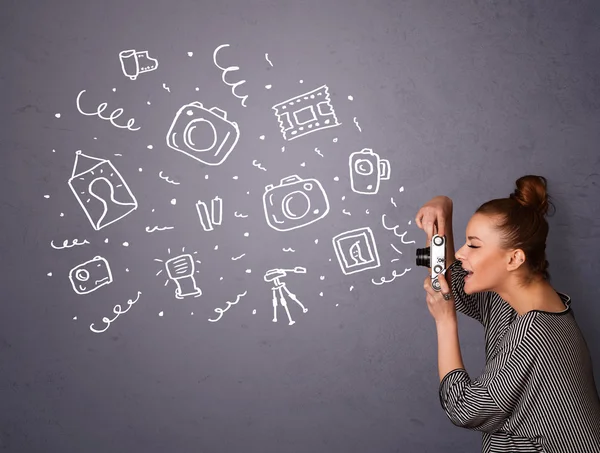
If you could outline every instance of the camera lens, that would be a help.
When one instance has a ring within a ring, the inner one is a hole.
[[[429,268],[431,266],[430,263],[430,247],[427,247],[423,248],[417,248],[416,251],[416,265],[419,266],[424,266]]]

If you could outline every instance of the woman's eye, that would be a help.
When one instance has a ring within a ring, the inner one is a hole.
[[[468,245],[468,247],[476,249],[479,248],[478,246]]]

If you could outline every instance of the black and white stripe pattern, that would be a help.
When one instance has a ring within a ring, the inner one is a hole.
[[[556,313],[534,310],[521,316],[495,292],[486,292],[467,295],[464,291],[464,277],[466,273],[458,259],[450,267],[450,283],[457,311],[478,320],[485,327],[486,365],[482,375],[472,381],[465,369],[460,368],[449,372],[441,381],[439,389],[440,402],[449,419],[457,426],[482,432],[482,452],[600,453],[600,399],[595,385],[591,360],[587,344],[575,320],[569,295],[557,292],[567,307],[563,312]]]

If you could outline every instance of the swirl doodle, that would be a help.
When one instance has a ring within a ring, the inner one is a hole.
[[[247,291],[243,292],[245,293],[239,294],[238,294],[234,302],[232,302],[226,301],[227,305],[228,306],[224,309],[218,307],[213,310],[220,315],[219,316],[218,318],[213,320],[209,318],[208,321],[212,322],[216,322],[221,319],[222,316],[224,312],[228,310],[231,306],[237,304],[241,298],[242,297],[244,297],[247,293]]]
[[[161,231],[173,229],[175,227],[160,227],[156,226],[150,229],[148,226],[145,228],[146,232],[151,233],[157,231]]]
[[[362,132],[362,130],[360,126],[357,121],[357,119],[355,116],[353,120],[356,126],[359,130],[359,132]]]
[[[319,155],[322,157],[324,157],[324,156],[318,148],[314,148],[316,149],[314,151]]]
[[[265,58],[268,63],[269,63],[272,68],[273,66],[273,65],[268,56],[268,53],[265,53]]]
[[[391,198],[391,202],[397,209],[397,206],[395,202],[394,201],[393,197]]]
[[[344,209],[343,208],[342,213],[350,216],[351,216],[351,213],[347,211]]]
[[[236,213],[238,212],[236,210],[234,213],[234,216],[240,218],[244,218],[248,217],[248,215],[240,214]]]
[[[282,250],[285,252],[295,252],[295,250],[290,247],[291,248],[283,248]]]
[[[246,80],[242,80],[235,83],[230,83],[225,80],[226,75],[228,72],[235,71],[239,70],[240,68],[236,66],[230,66],[226,68],[219,65],[216,60],[216,56],[219,50],[224,47],[228,47],[230,44],[224,44],[217,47],[213,53],[213,62],[219,69],[223,71],[222,76],[222,81],[227,85],[232,87],[231,91],[234,96],[240,99],[242,99],[241,104],[242,106],[246,107],[245,102],[248,97],[247,95],[243,96],[238,96],[235,91],[238,86],[246,82]]]
[[[72,243],[70,245],[68,239],[67,239],[63,241],[63,245],[61,246],[55,246],[53,243],[53,239],[51,242],[51,246],[55,249],[63,249],[81,245],[90,244],[87,240],[84,239],[83,242],[78,242],[78,239],[74,239]]]
[[[244,255],[245,257],[245,253],[241,254],[241,255],[237,257],[233,257],[230,259],[234,260],[234,261],[239,259],[243,257]]]
[[[253,160],[252,163],[252,165],[260,169],[261,170],[266,171],[268,170],[264,167],[263,167],[261,163],[256,160]]]
[[[392,277],[390,280],[386,280],[385,277],[381,277],[379,283],[372,279],[372,283],[376,285],[382,285],[385,283],[389,283],[395,280],[395,278],[403,276],[405,273],[411,270],[410,268],[405,268],[404,272],[401,274],[397,274],[395,269],[392,273]]]
[[[162,169],[159,173],[159,177],[169,183],[175,185],[179,185],[180,183],[170,179],[166,176],[162,175]]]
[[[404,241],[404,237],[407,232],[406,230],[402,235],[398,234],[396,230],[399,226],[400,225],[397,225],[391,228],[386,226],[385,224],[385,220],[384,219],[386,214],[382,214],[382,224],[384,227],[386,229],[394,232],[395,235],[401,238],[402,243],[406,244],[415,243],[417,242],[413,241],[409,241],[409,242]]]
[[[123,311],[120,304],[114,305],[113,312],[117,315],[112,319],[105,317],[103,317],[102,320],[107,326],[101,330],[97,330],[93,327],[94,323],[90,324],[90,330],[96,333],[101,333],[105,331],[109,328],[111,323],[115,321],[119,316],[119,315],[127,312],[131,307],[134,304],[138,301],[140,296],[142,292],[138,290],[136,299],[132,301],[130,298],[127,302],[128,306],[129,305],[127,309]]]
[[[102,116],[102,113],[106,108],[108,104],[104,102],[98,105],[96,112],[88,113],[85,112],[81,109],[79,100],[81,96],[86,90],[82,90],[78,95],[76,101],[78,111],[82,114],[88,116],[97,116],[102,119],[106,121],[110,121],[115,127],[123,129],[127,129],[131,131],[136,131],[140,129],[140,127],[134,128],[132,127],[135,121],[135,118],[130,118],[125,126],[117,124],[112,120],[114,120],[121,116],[124,111],[122,108],[115,109],[110,115],[109,117]]]

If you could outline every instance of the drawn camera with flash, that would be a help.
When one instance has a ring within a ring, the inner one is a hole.
[[[176,283],[177,287],[175,291],[176,298],[181,299],[188,296],[198,297],[202,295],[202,291],[196,284],[194,276],[195,268],[193,257],[189,254],[183,254],[176,257],[169,259],[165,264],[166,269],[169,277]]]
[[[267,185],[263,197],[264,211],[268,225],[277,231],[288,231],[308,225],[324,217],[329,211],[329,202],[326,194],[320,182],[315,179],[303,179],[296,175],[292,175],[282,179],[278,185]]]
[[[438,275],[445,273],[446,253],[445,254],[446,240],[445,236],[441,236],[436,234],[432,238],[430,247],[421,248],[417,248],[416,253],[416,265],[431,268],[432,288],[436,291],[441,291],[441,286],[438,279]]]
[[[177,113],[166,136],[167,146],[207,165],[215,166],[222,164],[234,148],[238,141],[240,133],[237,123],[228,120],[226,112],[216,107],[208,109],[204,108],[201,102],[193,102],[183,106]]]

